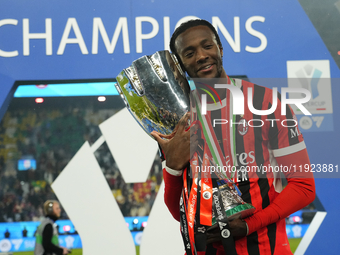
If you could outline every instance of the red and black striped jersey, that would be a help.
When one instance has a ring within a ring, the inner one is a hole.
[[[213,123],[215,133],[227,162],[231,157],[237,170],[234,179],[242,194],[242,198],[245,202],[250,203],[256,208],[254,215],[246,219],[249,229],[249,235],[236,241],[236,249],[238,254],[291,254],[285,227],[285,217],[313,201],[315,192],[313,176],[309,173],[295,176],[292,173],[297,164],[309,164],[309,161],[303,137],[298,128],[296,118],[290,106],[286,106],[286,115],[281,115],[281,96],[277,93],[277,106],[275,111],[268,115],[258,115],[253,113],[248,105],[248,93],[252,100],[253,108],[264,111],[272,108],[275,103],[273,99],[273,90],[241,80],[235,80],[235,84],[244,92],[244,114],[235,116],[234,123],[230,124],[232,120],[227,116],[232,116],[228,98],[230,99],[230,91],[227,92],[226,99],[222,99],[222,104],[207,104],[207,113]],[[163,170],[165,183],[165,201],[170,211],[176,219],[180,218],[176,211],[176,205],[179,201],[180,194],[179,190],[182,186],[182,181],[179,177],[171,176]],[[282,192],[281,171],[287,176],[288,186]],[[231,143],[226,138],[225,132],[230,132],[224,125],[231,125],[233,132],[228,136],[236,139],[229,139]],[[215,244],[216,254],[225,254],[221,245]],[[228,124],[217,124],[225,121],[213,121],[228,119]]]

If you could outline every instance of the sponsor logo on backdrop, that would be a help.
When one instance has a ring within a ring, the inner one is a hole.
[[[66,246],[68,248],[72,248],[75,240],[72,236],[69,236],[65,238]]]
[[[10,250],[12,246],[10,241],[6,239],[4,239],[0,241],[0,251],[2,252],[6,252],[10,251]]]
[[[333,131],[333,108],[332,97],[330,67],[329,60],[308,60],[306,61],[287,61],[287,66],[288,88],[302,88],[308,90],[311,95],[311,99],[302,105],[314,116],[301,116],[303,113],[294,105],[291,106],[297,116],[299,125],[303,131]],[[293,99],[303,98],[301,97],[305,96],[298,93],[290,93],[288,98]]]

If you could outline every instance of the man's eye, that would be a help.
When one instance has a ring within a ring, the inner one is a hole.
[[[207,49],[211,49],[213,45],[206,45],[205,48]]]
[[[189,52],[185,54],[185,57],[189,58],[193,56],[193,52]]]

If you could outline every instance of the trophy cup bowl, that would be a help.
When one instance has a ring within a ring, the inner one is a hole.
[[[152,137],[150,134],[154,130],[160,133],[167,135],[171,134],[182,116],[189,111],[190,105],[189,95],[190,91],[189,85],[181,69],[175,56],[166,51],[160,51],[150,56],[144,56],[134,61],[131,66],[123,70],[116,78],[117,79],[116,88],[131,114],[143,129]]]

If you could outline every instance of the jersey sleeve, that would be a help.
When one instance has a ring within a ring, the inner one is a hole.
[[[163,178],[165,186],[164,191],[164,201],[168,209],[174,218],[178,221],[180,221],[180,207],[179,209],[180,202],[180,198],[182,191],[183,184],[182,173],[178,174],[179,172],[174,173],[170,171],[166,167],[166,163],[165,156],[160,146],[159,144],[159,152],[161,160],[162,160]]]
[[[165,166],[165,161],[163,161],[163,177],[165,185],[164,195],[164,199],[165,203],[173,217],[178,221],[180,221],[180,199],[182,191],[183,185],[183,180],[182,175],[178,176],[170,174],[166,169]]]

